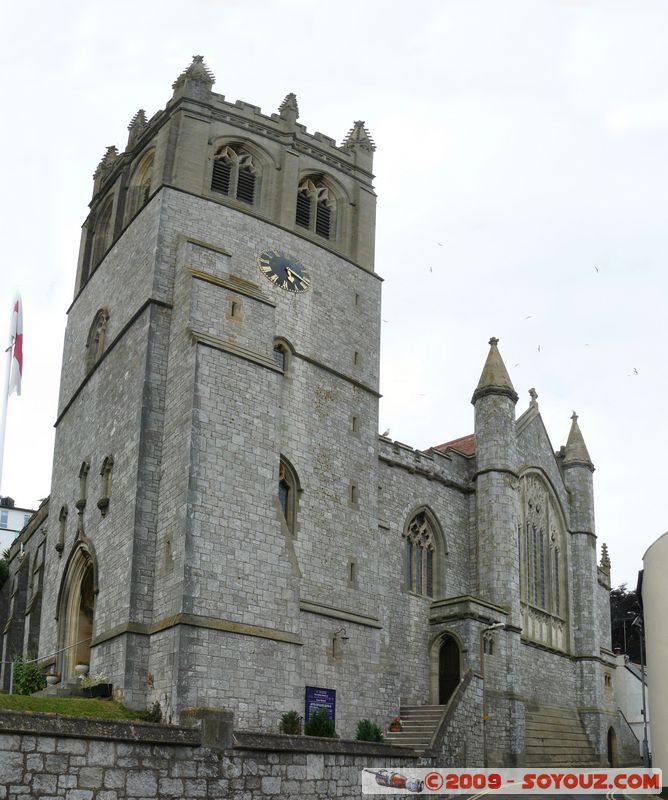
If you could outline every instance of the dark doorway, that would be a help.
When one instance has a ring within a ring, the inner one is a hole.
[[[608,731],[607,738],[607,758],[609,766],[612,767],[616,766],[617,759],[616,754],[616,735],[614,730],[611,726]]]
[[[439,704],[446,705],[460,681],[460,652],[456,641],[452,636],[446,635],[442,641],[439,653]]]

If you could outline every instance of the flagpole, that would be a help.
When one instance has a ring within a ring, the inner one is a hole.
[[[9,385],[13,354],[14,335],[13,328],[14,315],[12,310],[10,325],[9,343],[6,351],[6,366],[4,383],[2,397],[2,411],[0,421],[0,496],[2,489],[2,479],[4,452],[6,426],[8,405],[9,389]]]

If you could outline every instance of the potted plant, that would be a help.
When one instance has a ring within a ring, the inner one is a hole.
[[[89,664],[86,662],[77,662],[74,669],[76,677],[81,680],[85,676],[89,673]]]
[[[45,676],[46,680],[48,686],[53,686],[60,682],[61,678],[61,673],[53,671],[48,671]]]
[[[402,728],[402,723],[400,717],[396,716],[390,723],[389,728],[389,732],[401,732]]]
[[[106,675],[99,673],[95,675],[86,675],[82,677],[80,685],[86,696],[93,697],[111,697],[113,685],[109,681]]]

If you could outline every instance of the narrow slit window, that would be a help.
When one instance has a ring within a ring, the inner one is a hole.
[[[280,369],[285,370],[286,362],[286,353],[285,348],[279,344],[274,347],[273,352],[274,360]]]

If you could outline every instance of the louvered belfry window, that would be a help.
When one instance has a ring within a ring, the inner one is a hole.
[[[329,239],[333,238],[333,213],[334,205],[332,196],[328,187],[323,183],[322,179],[315,176],[311,176],[300,183],[297,196],[296,217],[296,224],[301,227],[307,228],[321,237]]]
[[[229,146],[225,146],[218,149],[214,158],[211,186],[212,191],[222,194],[250,205],[254,204],[256,191],[257,170],[254,164],[252,156],[239,148],[235,149]]]

